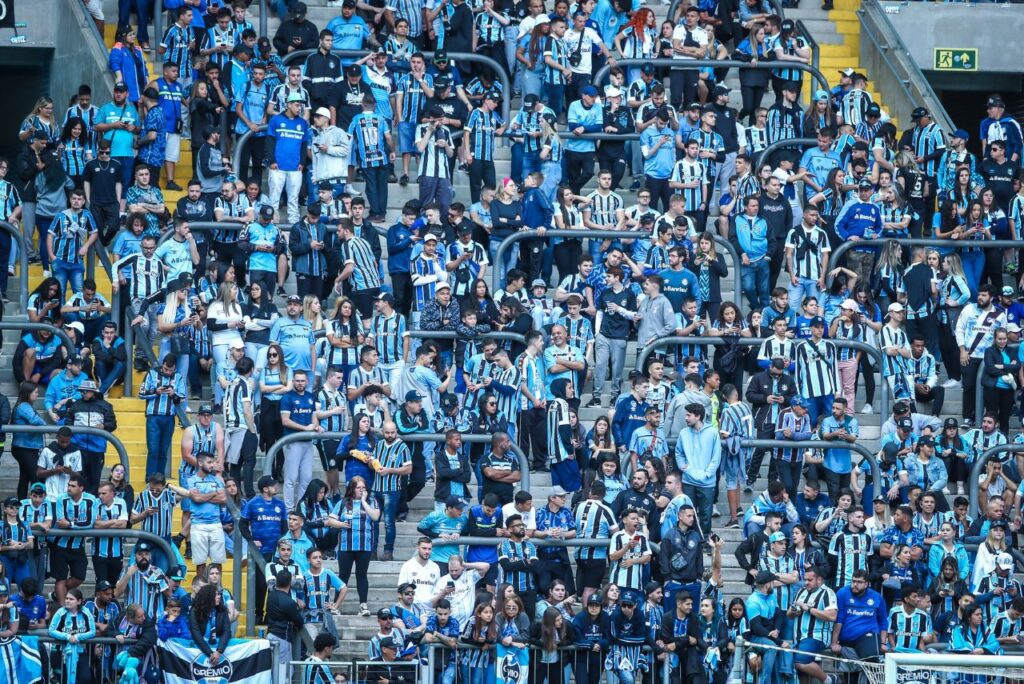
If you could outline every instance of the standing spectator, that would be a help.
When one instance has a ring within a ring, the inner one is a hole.
[[[276,497],[278,482],[271,476],[264,475],[258,482],[259,495],[248,500],[241,509],[239,521],[243,535],[250,540],[268,562],[273,558],[277,540],[285,533],[287,517],[284,503]],[[267,590],[267,582],[262,573],[256,573],[255,594],[255,616],[258,624],[263,624],[265,602]],[[291,584],[290,575],[283,583],[279,572],[276,589],[287,591]],[[268,610],[268,617],[272,616]]]
[[[60,212],[49,226],[46,248],[52,260],[53,275],[58,281],[62,299],[66,288],[70,283],[73,294],[82,291],[85,271],[84,259],[89,249],[98,237],[97,228],[93,215],[85,206],[86,198],[83,190],[76,188],[70,192],[70,208]]]
[[[69,405],[65,418],[65,424],[74,427],[87,427],[98,428],[113,433],[117,428],[116,416],[110,403],[104,400],[99,393],[96,383],[90,380],[85,380],[79,386],[80,398]],[[94,496],[98,493],[107,442],[103,436],[79,434],[73,438],[74,443],[80,448],[83,459],[83,472],[87,481],[87,491]]]
[[[86,163],[83,176],[83,186],[88,204],[99,229],[102,233],[101,238],[105,244],[109,244],[117,232],[122,198],[125,188],[123,179],[124,175],[121,166],[122,162],[112,157],[112,141],[103,137],[97,144],[97,157]]]
[[[820,418],[831,413],[833,401],[840,388],[838,373],[838,359],[836,347],[832,342],[823,340],[825,321],[821,316],[814,316],[809,323],[811,335],[809,339],[802,340],[795,349],[797,391],[808,404],[808,411],[812,430],[817,429]]]
[[[146,475],[165,472],[174,429],[174,417],[179,403],[187,400],[187,396],[184,378],[176,372],[177,358],[175,354],[169,352],[163,359],[160,368],[148,371],[139,389],[139,398],[146,401],[146,432],[147,452]]]
[[[292,92],[287,96],[285,112],[272,116],[267,126],[267,155],[270,169],[268,178],[270,203],[276,207],[279,203],[282,191],[287,191],[288,215],[288,223],[293,224],[299,222],[298,199],[307,152],[307,132],[310,124],[301,116],[305,102],[303,95],[298,92]]]
[[[993,304],[994,287],[986,283],[978,289],[977,302],[965,305],[957,319],[955,331],[956,342],[960,350],[960,364],[963,369],[963,426],[969,428],[975,425],[975,404],[978,373],[981,371],[986,352],[993,344],[996,330],[1007,327],[1005,313]]]
[[[314,397],[311,392],[307,392],[308,374],[306,370],[298,369],[293,371],[292,380],[293,389],[284,395],[280,403],[281,419],[286,435],[304,432],[323,432],[323,427],[314,420],[315,404]],[[283,498],[287,509],[291,510],[308,486],[312,478],[312,462],[314,450],[312,442],[304,440],[290,443],[285,446],[285,478]]]
[[[675,462],[682,474],[683,490],[694,503],[700,522],[702,532],[705,536],[710,533],[711,528],[712,506],[714,502],[713,492],[717,474],[721,459],[721,444],[718,432],[710,423],[705,423],[706,413],[703,404],[691,403],[685,407],[686,428],[681,431],[676,445]]]
[[[514,514],[506,517],[506,526],[509,538],[499,546],[499,564],[506,581],[523,601],[525,615],[535,615],[536,593],[536,585],[535,573],[540,566],[536,546],[526,538],[526,527],[522,515]]]
[[[548,497],[547,505],[536,513],[536,531],[533,538],[540,539],[549,538],[555,540],[576,538],[577,534],[576,523],[572,512],[565,505],[567,490],[555,485]],[[563,546],[546,546],[538,548],[538,560],[537,577],[538,587],[549,587],[553,581],[560,581],[564,584],[569,595],[575,594],[576,589],[567,549]]]
[[[368,93],[363,96],[362,105],[362,112],[353,118],[347,130],[353,141],[352,162],[361,169],[366,181],[365,193],[370,206],[370,221],[384,221],[388,202],[388,166],[394,163],[395,149],[388,124],[379,114],[375,113],[376,101],[372,94]]]
[[[790,230],[785,240],[786,264],[790,275],[789,300],[795,302],[802,302],[805,296],[817,298],[825,288],[825,275],[828,271],[829,255],[831,249],[826,233],[818,226],[819,216],[818,208],[809,204],[804,208],[802,222]]]
[[[58,537],[50,556],[50,574],[54,577],[56,599],[58,603],[62,603],[69,592],[75,590],[85,580],[87,571],[87,561],[85,549],[85,539],[81,537]],[[96,498],[85,492],[85,478],[76,472],[67,479],[66,491],[60,494],[54,505],[54,529],[67,529],[87,530],[93,528],[97,520],[99,503]],[[136,548],[144,544],[140,543]]]
[[[169,486],[177,495],[191,500],[190,533],[190,540],[192,551],[192,559],[196,566],[197,575],[204,575],[208,562],[220,565],[226,561],[225,534],[220,522],[220,507],[225,505],[226,499],[223,482],[217,474],[218,460],[215,454],[207,452],[197,456],[199,471],[187,481],[185,487]]]
[[[64,646],[60,649],[59,658],[66,681],[75,681],[90,682],[92,678],[90,669],[91,661],[88,655],[89,645],[81,643],[96,635],[95,620],[90,612],[82,609],[84,599],[80,590],[73,588],[61,593],[61,608],[57,609],[52,618],[48,630],[50,637],[58,642],[64,642]]]
[[[985,410],[998,416],[999,429],[1005,434],[1010,434],[1010,417],[1014,407],[1014,397],[1019,384],[1021,364],[1008,345],[1008,337],[1006,329],[997,329],[994,334],[994,344],[985,351],[983,375],[981,381],[983,389]]]
[[[598,331],[596,338],[596,359],[594,371],[594,396],[587,405],[588,408],[601,406],[601,397],[606,379],[606,370],[611,372],[611,394],[613,398],[619,396],[626,351],[626,344],[637,307],[636,297],[632,290],[624,287],[625,274],[620,266],[612,266],[606,270],[604,278],[605,289],[598,298],[597,305],[598,310],[595,325]]]
[[[305,628],[305,623],[295,599],[291,596],[292,574],[286,570],[282,570],[277,574],[274,590],[267,599],[266,614],[269,640],[278,653],[278,678],[282,681],[290,681],[290,663],[293,659],[292,652],[292,644],[297,635]],[[262,617],[262,602],[258,602],[257,614]]]
[[[43,434],[14,433],[10,450],[19,467],[19,479],[16,491],[19,499],[27,500],[30,485],[37,482],[37,466],[39,455],[44,443]],[[47,424],[32,405],[39,399],[39,386],[31,382],[20,382],[17,399],[12,413],[14,425],[37,426],[44,426]]]

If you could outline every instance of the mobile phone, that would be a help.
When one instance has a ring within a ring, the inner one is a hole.
[[[455,585],[454,581],[450,580],[447,583],[448,588],[454,588],[455,586]]]
[[[709,540],[713,542],[717,543],[720,541],[720,537],[715,533],[711,533],[709,536]]]
[[[635,542],[639,543],[641,539],[641,535],[637,534],[634,534],[633,539]]]

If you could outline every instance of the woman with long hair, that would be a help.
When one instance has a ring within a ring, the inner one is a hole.
[[[527,648],[529,642],[530,622],[523,598],[518,595],[514,595],[504,601],[500,611],[495,618],[499,641],[505,648]]]
[[[505,178],[499,185],[496,190],[494,199],[491,204],[492,229],[490,246],[491,250],[490,257],[496,271],[499,281],[504,282],[507,273],[518,258],[519,249],[517,244],[504,252],[502,263],[496,263],[497,246],[507,237],[523,228],[522,217],[522,205],[515,181],[510,178]]]
[[[39,283],[28,297],[27,308],[27,314],[30,322],[39,323],[45,318],[51,318],[58,326],[62,321],[61,309],[63,305],[60,283],[57,279],[51,276],[45,278]]]
[[[327,358],[327,367],[336,367],[341,369],[343,374],[343,387],[347,385],[349,374],[360,364],[359,351],[365,337],[364,329],[354,303],[348,297],[339,297],[336,301],[327,329],[327,339],[330,345]]]
[[[14,433],[11,450],[19,468],[19,479],[17,487],[17,497],[22,500],[28,498],[28,487],[37,480],[37,465],[40,451],[44,445],[43,434]],[[11,414],[13,425],[46,426],[46,422],[33,407],[40,395],[39,384],[27,381],[19,383],[17,400]]]
[[[188,619],[189,631],[193,642],[207,657],[212,664],[217,663],[225,651],[232,636],[231,625],[226,608],[223,603],[222,593],[218,587],[212,584],[206,584],[200,588],[193,600]]]
[[[945,465],[947,472],[949,485],[956,485],[954,494],[963,495],[965,491],[965,482],[968,482],[972,453],[959,431],[959,425],[957,419],[953,417],[945,418],[942,431],[935,443],[936,455]]]
[[[207,318],[207,325],[210,335],[211,351],[214,363],[211,369],[211,377],[216,378],[218,368],[226,363],[229,348],[232,342],[243,342],[241,332],[244,328],[244,314],[239,298],[239,288],[232,282],[224,281],[219,284],[215,299],[208,309]],[[223,390],[217,382],[213,383],[215,405],[221,405],[223,397]]]
[[[572,609],[575,597],[567,594],[567,590],[565,582],[557,578],[552,580],[548,587],[544,598],[538,601],[535,607],[535,621],[541,620],[544,614],[549,608],[553,608],[565,617],[566,619],[571,621],[574,616]]]
[[[473,284],[468,294],[459,301],[461,311],[472,310],[477,311],[477,324],[494,325],[500,318],[500,313],[492,298],[486,279],[478,278]]]
[[[970,562],[968,552],[964,546],[956,537],[956,527],[951,521],[945,521],[939,525],[939,540],[929,546],[927,563],[932,586],[943,580],[943,570],[947,564],[947,559],[954,559],[958,571],[955,580],[966,580],[970,573]]]
[[[82,187],[85,164],[92,159],[93,153],[88,140],[85,123],[80,117],[72,117],[64,124],[58,145],[61,163],[66,173],[76,187]]]
[[[657,18],[652,10],[646,7],[642,7],[634,12],[628,23],[624,24],[614,38],[614,48],[626,59],[635,59],[648,60],[656,57],[658,42]],[[627,84],[631,84],[640,78],[641,67],[632,66],[627,69]]]
[[[910,235],[914,238],[920,238],[922,234],[922,222],[925,215],[926,203],[925,198],[933,196],[934,189],[929,182],[928,178],[918,166],[911,152],[903,151],[895,156],[894,164],[896,168],[894,181],[900,188],[911,210]]]
[[[961,165],[956,170],[954,177],[954,184],[943,199],[946,202],[950,202],[956,207],[958,215],[962,217],[966,215],[968,209],[971,201],[977,199],[977,195],[974,190],[974,185],[970,167],[966,165]]]
[[[811,197],[808,201],[819,209],[819,214],[824,223],[831,238],[834,234],[834,224],[845,203],[847,194],[846,174],[842,168],[834,168],[828,172],[825,183],[820,191]]]
[[[742,101],[742,108],[738,116],[738,121],[742,121],[746,117],[748,125],[754,125],[754,113],[760,106],[769,83],[769,71],[763,69],[741,68],[739,73]],[[733,58],[748,63],[752,66],[756,66],[759,60],[763,60],[774,56],[766,46],[765,23],[756,20],[750,26],[746,37],[737,45]]]
[[[259,426],[261,449],[265,452],[284,436],[280,413],[280,403],[282,396],[292,390],[292,383],[290,371],[285,362],[282,347],[275,342],[268,345],[264,365],[258,369],[258,388],[261,396]]]
[[[962,223],[958,239],[954,234],[955,239],[968,241],[964,244],[976,245],[981,241],[992,240],[990,228],[987,218],[984,214],[981,202],[973,198],[969,203],[967,211],[962,217]],[[979,246],[966,246],[960,249],[964,270],[971,292],[972,300],[976,298],[978,290],[982,280],[985,263],[985,250]]]
[[[204,79],[197,79],[191,89],[188,102],[191,140],[195,142],[197,152],[204,140],[204,132],[218,129],[219,117],[224,108],[211,96],[209,84]],[[195,178],[198,152],[192,155],[192,173]]]
[[[984,411],[993,413],[997,418],[1000,431],[1005,435],[1010,434],[1010,417],[1014,408],[1016,391],[1019,381],[1021,368],[1016,349],[1008,346],[1008,332],[1004,329],[997,329],[994,333],[993,345],[985,352],[982,373]]]
[[[522,86],[521,90],[523,97],[532,94],[540,98],[543,90],[543,76],[546,66],[543,53],[550,27],[546,21],[535,25],[530,33],[519,39],[515,55],[516,59],[522,66]]]
[[[913,212],[906,203],[899,185],[890,185],[879,189],[881,218],[883,229],[880,237],[897,239],[910,237],[909,229]],[[909,256],[909,250],[904,250],[904,257]]]
[[[357,450],[365,454],[372,454],[378,438],[372,429],[372,420],[364,413],[358,413],[353,418],[351,431],[340,441],[337,451],[338,460],[344,463],[344,473],[346,481],[350,481],[354,477],[362,477],[372,490],[375,477],[375,473],[367,462],[352,454],[352,450]]]
[[[142,91],[150,80],[146,60],[138,41],[138,36],[134,27],[127,25],[127,15],[115,33],[114,44],[109,53],[108,62],[109,69],[113,74],[115,83],[124,83],[127,89],[127,100],[133,105],[138,103]],[[140,32],[144,33],[149,19],[140,17]],[[123,7],[130,6],[130,3],[122,3]],[[136,116],[136,126],[139,123]],[[139,6],[147,4],[143,2]]]
[[[360,603],[359,610],[361,616],[369,616],[368,601],[369,580],[367,575],[370,562],[376,550],[375,522],[380,518],[380,510],[370,501],[368,484],[362,477],[356,476],[349,479],[341,501],[328,517],[328,526],[339,530],[339,577],[348,586],[353,568],[355,568],[357,589]]]
[[[132,510],[134,503],[135,496],[134,489],[131,484],[127,481],[127,472],[123,464],[118,463],[111,468],[108,482],[114,489],[114,493],[115,497],[121,499],[125,504],[128,511]]]
[[[554,216],[556,229],[586,231],[580,206],[590,203],[586,198],[576,195],[568,185],[562,185],[557,188],[555,195],[557,202],[553,203],[555,208]],[[558,271],[559,283],[577,273],[579,262],[583,252],[582,238],[560,238],[553,248],[553,260]]]
[[[324,554],[324,560],[333,560],[335,556],[338,542],[338,532],[327,524],[331,508],[331,503],[328,497],[328,485],[323,481],[314,477],[308,486],[305,494],[299,502],[297,508],[304,517],[304,530],[309,537]]]
[[[738,306],[732,300],[721,303],[717,319],[712,323],[711,336],[722,337],[723,343],[715,345],[715,354],[713,362],[713,369],[719,372],[721,385],[731,384],[737,387],[742,387],[743,371],[746,355],[749,348],[740,346],[738,342],[743,328],[743,320]]]
[[[257,370],[265,365],[267,352],[270,342],[270,330],[274,322],[279,316],[279,311],[273,300],[273,293],[266,292],[261,282],[252,282],[249,286],[249,294],[248,301],[242,306],[245,325],[245,332],[244,339],[246,356],[253,360]]]
[[[960,351],[955,336],[956,325],[961,311],[971,298],[971,290],[959,255],[954,252],[946,255],[943,259],[943,274],[938,287],[939,295],[939,346],[943,365],[950,381],[958,384],[962,376],[962,369],[960,363]]]
[[[883,325],[880,307],[874,300],[867,283],[859,283],[854,290],[854,301],[858,304],[860,316],[859,321],[869,329],[865,333],[867,342],[874,345]],[[861,413],[871,413],[875,392],[875,381],[871,358],[865,354],[861,354],[858,370],[864,385],[865,395],[865,403],[861,408]]]
[[[485,684],[491,681],[494,673],[494,649],[498,639],[497,624],[495,618],[496,608],[489,603],[481,602],[476,605],[473,615],[462,629],[460,641],[474,648],[459,649],[460,659],[459,664],[462,684]]]
[[[176,372],[184,378],[188,378],[189,357],[188,353],[189,345],[189,334],[193,325],[198,322],[198,316],[192,309],[190,304],[188,287],[184,287],[168,293],[165,300],[156,311],[158,318],[157,327],[162,336],[160,345],[158,362],[162,363],[163,359],[170,353],[174,353],[178,359]]]
[[[791,533],[792,543],[787,547],[786,554],[793,558],[795,568],[798,574],[798,582],[794,587],[794,591],[804,586],[806,581],[805,574],[808,569],[829,567],[825,553],[819,547],[814,544],[807,526],[800,524],[794,526]],[[852,500],[852,491],[844,490],[849,497],[845,504],[846,508],[850,507]],[[831,537],[823,536],[824,540]]]
[[[530,681],[534,684],[562,684],[564,677],[566,660],[559,649],[569,643],[568,629],[569,619],[558,608],[549,606],[539,612],[538,619],[533,624],[530,631],[530,642],[538,648],[530,659]]]
[[[872,280],[872,290],[878,304],[882,309],[887,311],[890,304],[899,302],[905,290],[903,276],[904,268],[902,262],[903,246],[895,239],[886,242],[881,251],[875,264]]]
[[[697,290],[695,294],[698,304],[698,317],[705,316],[712,320],[717,320],[719,316],[719,309],[722,301],[721,288],[721,279],[728,277],[728,268],[724,259],[718,258],[714,237],[709,231],[698,236],[695,245],[694,259],[686,266],[697,275]]]
[[[971,589],[976,592],[981,579],[987,577],[993,573],[996,567],[996,558],[1003,553],[1008,553],[1008,545],[1006,539],[1007,530],[1005,526],[993,526],[989,528],[986,538],[979,546],[974,559],[971,577]]]
[[[984,223],[988,226],[992,240],[1011,239],[1008,215],[997,203],[994,190],[990,187],[983,187],[979,193],[979,200],[981,204]],[[997,294],[1002,285],[1004,255],[1008,264],[1013,263],[1015,259],[1015,248],[1008,248],[1001,250],[997,248],[984,249],[985,261],[983,278],[997,287]]]
[[[689,681],[704,681],[713,684],[724,684],[726,676],[731,665],[723,655],[727,652],[729,640],[728,629],[725,622],[718,613],[716,603],[713,599],[705,597],[701,599],[696,620],[690,620],[688,634],[691,646],[687,651],[686,670]],[[716,659],[707,658],[708,650],[717,649],[720,657]]]
[[[803,132],[807,137],[814,138],[822,131],[831,131],[834,136],[838,124],[835,111],[831,105],[829,93],[823,90],[816,90],[813,103],[806,111],[803,116]]]
[[[950,646],[950,652],[965,653],[972,655],[1000,655],[1003,650],[991,629],[986,628],[984,621],[985,614],[982,605],[976,602],[967,604],[960,609],[960,621],[952,630]],[[979,684],[990,680],[986,675],[968,675],[964,678],[965,684]]]
[[[552,114],[544,114],[540,120],[541,137],[539,142],[540,146],[541,171],[544,177],[543,183],[538,187],[541,193],[551,205],[555,207],[556,193],[562,178],[563,144],[558,132],[556,117]]]
[[[971,594],[965,578],[969,575],[969,563],[961,564],[957,556],[947,554],[942,557],[938,570],[929,585],[931,597],[933,617],[953,610],[958,599],[962,596]],[[955,542],[955,546],[962,548],[959,542]],[[932,550],[938,545],[932,545]]]
[[[53,147],[57,145],[61,132],[60,125],[54,117],[54,104],[52,98],[45,96],[41,96],[36,101],[31,111],[22,122],[19,132],[18,137],[21,142],[28,143],[40,132],[46,137],[49,146]]]
[[[220,565],[212,562],[206,569],[206,581],[209,586],[214,586],[220,595],[220,599],[219,604],[225,608],[230,625],[230,634],[234,635],[237,631],[239,612],[236,607],[235,601],[230,591],[222,585],[222,569]]]
[[[611,427],[611,421],[607,416],[601,415],[595,421],[587,436],[587,442],[589,450],[588,458],[593,467],[607,458],[617,458],[617,449]]]
[[[67,590],[62,607],[57,610],[50,621],[48,632],[50,636],[58,642],[59,653],[58,657],[62,662],[62,684],[89,684],[93,682],[89,652],[92,648],[84,642],[96,635],[95,620],[90,612],[83,609],[84,600],[82,592],[76,587]]]

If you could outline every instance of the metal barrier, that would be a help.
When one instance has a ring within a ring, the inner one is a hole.
[[[78,434],[100,437],[104,439],[113,446],[118,453],[119,459],[125,470],[125,478],[128,482],[129,474],[129,458],[125,447],[118,437],[107,431],[99,428],[82,426],[73,426],[73,433]],[[16,424],[0,426],[0,433],[23,434],[38,434],[42,435],[55,434],[65,425],[24,425]]]
[[[968,494],[970,502],[969,513],[977,516],[985,514],[980,510],[978,485],[987,462],[1002,453],[1024,453],[1024,444],[1004,444],[989,448],[978,457],[972,466],[969,476],[968,485],[969,489]]]
[[[732,68],[756,70],[769,70],[792,69],[808,73],[827,92],[830,88],[827,80],[820,70],[811,65],[794,62],[786,62],[770,61],[753,64],[737,60],[680,60],[664,58],[656,59],[619,59],[615,65],[623,68],[630,67],[637,67],[649,64],[659,67],[670,67],[675,69],[692,70],[703,68]],[[611,65],[605,65],[593,76],[593,82],[597,87],[609,77]]]
[[[190,232],[211,233],[218,231],[234,231],[241,232],[246,227],[239,223],[208,221],[200,222],[188,222]],[[163,232],[158,239],[158,246],[166,242],[173,237],[174,233],[173,225],[171,228]]]
[[[649,239],[651,234],[641,231],[595,230],[587,229],[573,230],[545,229],[544,235],[540,236],[537,230],[524,230],[513,233],[505,238],[498,244],[493,262],[497,264],[503,263],[505,252],[516,242],[540,237],[545,238],[560,237],[578,239],[629,239],[638,240]],[[740,292],[741,284],[739,276],[741,261],[735,246],[725,239],[705,227],[697,232],[712,235],[717,246],[728,252],[732,260],[733,284],[733,298],[736,299]],[[494,267],[491,271],[493,279],[491,285],[492,291],[497,291],[500,286],[498,279],[499,267]],[[559,274],[563,277],[569,274]]]
[[[453,63],[466,62],[482,64],[490,68],[497,80],[501,82],[504,95],[501,100],[502,112],[503,119],[507,122],[511,122],[511,104],[512,84],[506,71],[495,60],[480,54],[470,53],[448,52],[448,57]],[[307,50],[298,50],[284,56],[282,60],[285,66],[300,60],[304,60],[309,56],[317,52],[317,50],[311,49]],[[332,50],[331,54],[344,58],[362,58],[373,53],[368,50]],[[431,60],[434,53],[430,51],[421,52],[427,60]],[[236,173],[239,167],[235,166]]]
[[[983,240],[960,240],[929,238],[911,238],[899,237],[898,242],[905,247],[923,247],[946,248],[957,250],[972,248],[990,249],[1013,248],[1017,249],[1024,248],[1024,239],[1011,240],[1007,239]],[[898,238],[875,238],[855,241],[857,242],[844,241],[835,248],[830,258],[830,264],[839,264],[842,257],[851,249],[863,247],[881,247],[890,241]]]
[[[51,528],[47,529],[33,523],[31,529],[46,537],[66,537],[92,539],[103,538],[134,538],[140,541],[145,541],[158,547],[165,555],[170,563],[178,557],[170,543],[160,536],[134,528],[108,529],[71,529]],[[159,619],[156,615],[153,619]]]
[[[459,340],[460,336],[455,331],[435,331],[411,330],[405,334],[411,338],[429,340],[439,339],[448,340]],[[510,341],[525,344],[525,338],[522,334],[497,331],[480,334],[473,339],[479,340],[487,340]]]
[[[820,440],[795,441],[770,439],[766,440],[758,439],[744,440],[740,443],[744,447],[760,449],[790,448],[797,449],[810,449],[826,451],[855,451],[865,459],[870,465],[874,484],[881,482],[879,466],[876,454],[860,443],[842,443]]]
[[[711,337],[671,336],[656,340],[651,344],[644,347],[639,351],[634,369],[642,371],[647,358],[658,348],[676,344],[699,345],[723,345],[725,340],[721,337]],[[880,350],[863,342],[848,340],[829,340],[838,348],[856,349],[870,355],[876,363],[881,369],[882,357]],[[889,407],[890,397],[883,384],[882,391],[880,395],[880,416],[889,416]],[[739,346],[756,347],[762,346],[764,338],[746,338],[740,337],[735,341]]]
[[[811,65],[817,69],[820,69],[820,46],[811,34],[802,20],[795,21],[795,32],[797,36],[805,41],[810,49],[812,54],[811,61]]]
[[[778,150],[793,147],[810,147],[817,144],[817,138],[794,138],[790,139],[777,141],[770,144],[758,155],[753,168],[760,169],[763,164],[772,154]]]
[[[55,336],[59,338],[70,354],[75,354],[77,350],[72,340],[62,329],[50,324],[27,321],[2,321],[0,324],[0,331],[6,330],[25,331],[38,331],[45,330],[50,332]]]
[[[15,225],[7,221],[0,221],[0,229],[11,235],[13,241],[17,241],[19,249],[19,268],[18,279],[20,292],[19,293],[19,302],[22,313],[27,313],[29,293],[29,250],[30,242]]]
[[[300,432],[287,435],[273,444],[264,457],[263,475],[270,475],[275,458],[282,449],[289,444],[306,441],[313,442],[328,440],[341,440],[351,435],[347,432],[333,432],[311,433]],[[531,482],[530,465],[529,460],[516,442],[511,442],[510,451],[516,454],[519,461],[522,478],[520,482],[520,489],[530,492]],[[405,442],[425,442],[442,443],[446,440],[444,434],[415,434],[400,435],[400,439]],[[491,435],[484,435],[462,434],[462,443],[477,444],[489,444],[491,440]]]

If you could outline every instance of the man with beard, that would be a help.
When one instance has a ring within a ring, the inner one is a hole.
[[[196,566],[196,576],[205,576],[207,562],[223,564],[226,558],[224,531],[220,521],[220,509],[226,502],[224,483],[216,473],[217,465],[217,457],[211,453],[205,453],[198,456],[199,472],[186,483],[188,487],[182,487],[171,484],[167,486],[178,495],[191,501],[191,528],[192,558]]]
[[[830,646],[834,654],[841,654],[844,648],[853,650],[850,656],[859,659],[873,658],[879,656],[887,643],[888,610],[880,594],[869,587],[869,575],[867,570],[863,569],[854,572],[850,583],[841,587],[837,592],[838,613],[834,627]]]
[[[536,583],[533,572],[538,568],[537,550],[535,545],[526,538],[526,528],[522,515],[514,514],[507,518],[506,523],[509,539],[503,542],[499,548],[499,564],[504,574],[505,581],[512,585],[513,589],[523,600],[527,616],[535,615],[536,595]]]
[[[163,570],[151,563],[152,547],[149,542],[141,541],[135,545],[135,562],[127,568],[115,587],[115,596],[122,597],[130,604],[140,604],[147,615],[163,615],[165,600],[171,597],[171,587]]]

